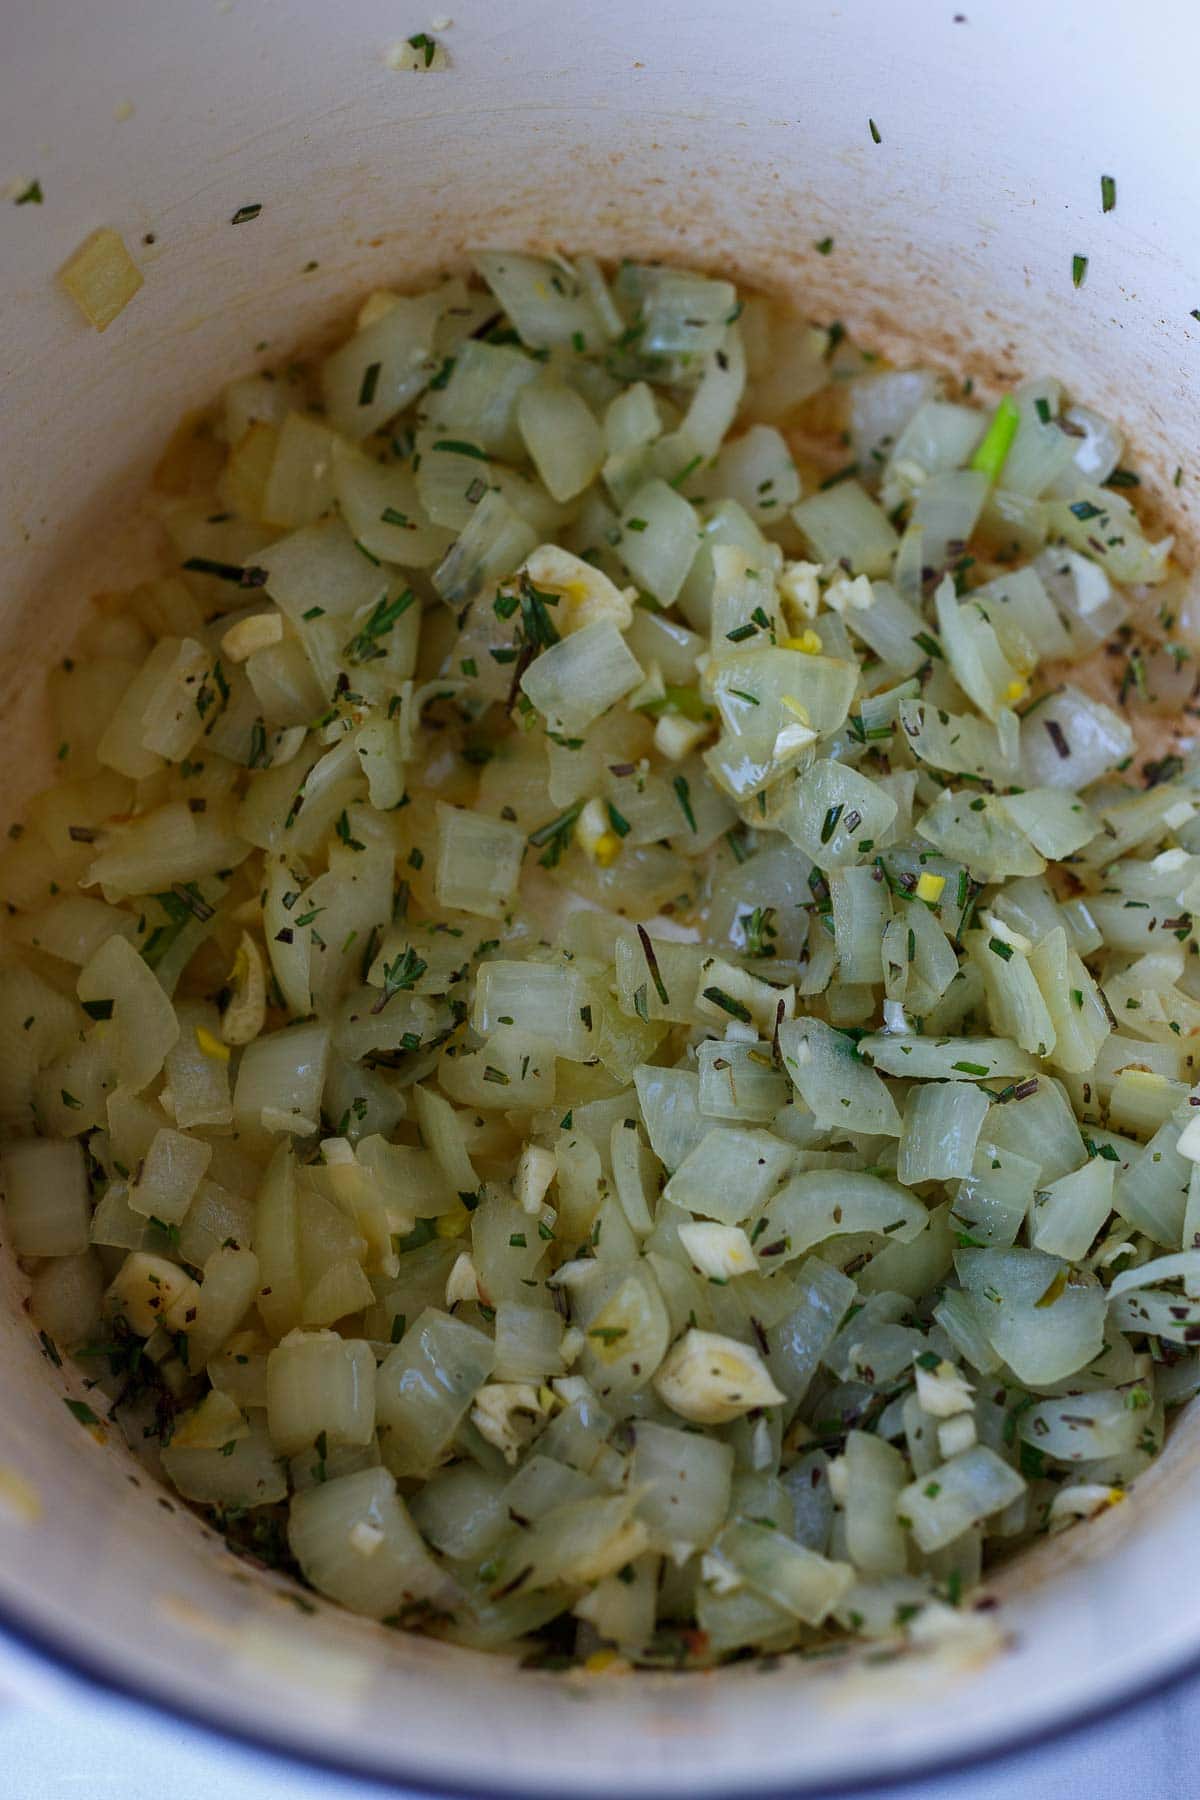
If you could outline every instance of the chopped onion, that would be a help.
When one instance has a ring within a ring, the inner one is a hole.
[[[799,502],[791,515],[819,560],[848,567],[853,573],[881,577],[887,574],[899,541],[884,512],[855,480],[847,480],[826,491]]]
[[[1137,517],[1117,429],[1040,378],[985,411],[925,370],[894,371],[765,299],[686,269],[492,251],[423,295],[368,294],[351,335],[317,365],[228,383],[211,423],[177,434],[156,480],[166,559],[138,587],[104,595],[49,685],[60,778],[30,801],[0,854],[8,927],[0,1005],[2,1210],[48,1359],[77,1355],[137,1448],[175,1420],[160,1472],[242,1544],[280,1543],[281,1561],[332,1602],[482,1650],[574,1633],[635,1663],[811,1648],[825,1630],[939,1641],[958,1616],[944,1603],[1046,1520],[1054,1529],[1121,1492],[1149,1463],[1173,1408],[1200,1389],[1200,1141],[1189,1047],[1200,1030],[1200,984],[1189,953],[1200,896],[1200,780],[1187,744],[1166,732],[1193,688],[1188,580]]]
[[[101,332],[115,320],[143,284],[143,278],[133,261],[121,236],[108,226],[94,232],[78,246],[58,272],[59,282],[90,324]]]

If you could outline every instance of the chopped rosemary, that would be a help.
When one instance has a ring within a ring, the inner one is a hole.
[[[374,362],[367,365],[362,376],[358,397],[358,404],[362,407],[370,406],[374,401],[382,366],[380,362]]]
[[[752,1021],[752,1015],[748,1007],[742,1002],[733,997],[717,986],[707,986],[702,990],[703,997],[735,1019],[747,1024]]]
[[[698,829],[694,812],[691,801],[689,784],[686,778],[681,774],[676,774],[671,782],[678,803],[691,832],[696,833]]]
[[[527,841],[531,846],[544,850],[538,860],[540,865],[547,868],[556,867],[572,840],[576,823],[583,809],[583,801],[578,801],[553,819],[529,834]]]
[[[669,1004],[669,993],[662,978],[653,944],[644,926],[639,923],[636,928],[645,961],[659,1000],[664,1006]]]
[[[443,439],[435,442],[432,447],[434,451],[451,453],[472,458],[486,463],[490,461],[489,453],[472,443],[463,440]]]

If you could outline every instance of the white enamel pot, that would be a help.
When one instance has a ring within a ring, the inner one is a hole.
[[[335,323],[370,285],[416,283],[472,246],[557,247],[685,259],[791,294],[813,319],[840,318],[866,341],[973,373],[982,391],[1020,374],[1048,371],[1124,423],[1151,498],[1190,541],[1200,477],[1195,381],[1200,364],[1200,242],[1193,195],[1200,141],[1193,91],[1200,13],[1182,0],[1148,0],[1135,17],[1116,0],[604,0],[449,0],[448,72],[395,73],[384,53],[434,17],[395,0],[15,0],[0,65],[0,182],[41,180],[43,204],[1,204],[0,705],[10,807],[45,776],[39,674],[68,644],[89,591],[118,575],[110,526],[180,418],[232,374],[272,360]],[[818,1793],[963,1763],[1107,1710],[1200,1662],[1200,1431],[1186,1416],[1130,1502],[1027,1559],[996,1583],[1004,1650],[973,1667],[926,1655],[892,1663],[740,1665],[715,1674],[566,1681],[386,1630],[323,1606],[302,1616],[277,1579],[233,1559],[219,1538],[73,1421],[21,1308],[22,1279],[9,1260],[0,1273],[0,1627],[58,1667],[283,1751],[433,1790],[578,1795]],[[102,223],[120,229],[145,273],[145,287],[103,337],[86,327],[51,278],[76,243]],[[1101,214],[1100,174],[1118,178],[1117,209]]]

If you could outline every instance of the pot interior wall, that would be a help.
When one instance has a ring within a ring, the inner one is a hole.
[[[270,364],[334,324],[371,285],[414,285],[476,246],[571,248],[705,263],[791,296],[803,314],[847,327],[898,357],[920,354],[973,376],[981,389],[1046,369],[1125,422],[1147,485],[1187,539],[1193,530],[1191,367],[1200,349],[1184,247],[1193,245],[1185,47],[1165,58],[1111,0],[1060,7],[1026,31],[997,0],[975,0],[965,20],[927,0],[857,0],[842,8],[793,0],[671,0],[597,8],[538,0],[460,0],[445,39],[453,65],[444,75],[391,72],[383,55],[398,35],[430,26],[377,0],[169,10],[145,0],[24,5],[0,77],[0,175],[40,177],[45,205],[0,210],[0,249],[7,275],[0,334],[6,401],[0,534],[5,550],[0,705],[11,804],[41,780],[40,670],[66,647],[91,591],[137,569],[141,541],[115,529],[177,419],[233,374]],[[703,1677],[566,1684],[320,1610],[301,1618],[291,1595],[231,1559],[219,1540],[75,1424],[20,1312],[21,1280],[10,1268],[0,1330],[7,1379],[0,1504],[0,1613],[98,1671],[231,1727],[365,1766],[474,1787],[716,1791],[893,1772],[996,1743],[1147,1679],[1200,1647],[1200,1617],[1171,1598],[1200,1591],[1200,1541],[1185,1496],[1200,1450],[1188,1421],[1132,1504],[1020,1566],[997,1618],[1016,1646],[984,1671],[955,1667],[956,1705],[945,1706],[949,1665],[937,1655],[849,1673],[821,1663]],[[145,273],[145,287],[103,338],[85,328],[52,282],[53,269],[100,223],[120,228]],[[1100,215],[1100,172],[1119,176],[1118,210]],[[1085,284],[1072,287],[1074,254],[1089,257]],[[1086,42],[1120,47],[1120,57],[1084,54]],[[244,226],[229,222],[249,202],[263,211]],[[1200,49],[1200,23],[1178,28]]]

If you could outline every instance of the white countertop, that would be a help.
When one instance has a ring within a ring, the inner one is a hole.
[[[6,1800],[179,1800],[338,1800],[371,1800],[385,1789],[295,1767],[217,1740],[172,1721],[79,1689],[39,1702],[15,1700],[0,1708],[0,1792]],[[891,1800],[1087,1800],[1192,1800],[1200,1786],[1200,1685],[1200,1680],[1176,1689],[1105,1724],[1028,1755],[1000,1762],[974,1776],[960,1776],[891,1791]],[[0,1677],[6,1667],[0,1650]]]

